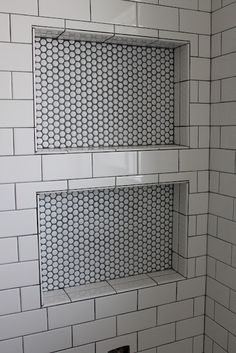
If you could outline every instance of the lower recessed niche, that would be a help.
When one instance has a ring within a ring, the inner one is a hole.
[[[174,190],[173,185],[147,185],[127,187],[79,190],[66,192],[44,193],[38,195],[40,252],[41,266],[41,283],[43,292],[52,290],[119,278],[169,269],[172,267],[173,200]]]

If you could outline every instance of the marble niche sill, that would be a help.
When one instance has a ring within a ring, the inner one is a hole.
[[[87,148],[72,148],[50,149],[41,149],[36,151],[37,154],[52,154],[85,153],[92,153],[115,152],[119,152],[140,151],[151,151],[168,150],[172,150],[189,149],[189,146],[173,144],[169,144],[171,145],[165,145],[143,146],[135,146],[113,147],[109,147]]]
[[[42,291],[43,307],[45,307],[63,304],[70,303],[83,300],[92,299],[109,295],[113,295],[149,287],[154,287],[160,285],[178,281],[185,280],[185,277],[171,269],[169,270],[160,271],[147,274],[133,276],[124,278],[105,281],[91,284],[72,287],[45,292]]]

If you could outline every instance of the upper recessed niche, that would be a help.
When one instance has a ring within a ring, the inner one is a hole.
[[[175,49],[170,47],[159,47],[148,40],[147,43],[134,41],[120,42],[115,38],[109,39],[102,37],[102,41],[83,39],[78,40],[64,35],[62,39],[58,38],[35,37],[34,60],[36,122],[36,147],[37,151],[82,148],[112,148],[132,146],[132,147],[164,145],[171,145],[179,141],[179,129],[175,129],[181,125],[175,118],[175,112],[178,119],[180,114],[176,110],[175,97],[176,85],[179,86],[180,79],[175,79],[179,76],[175,72],[176,68]]]

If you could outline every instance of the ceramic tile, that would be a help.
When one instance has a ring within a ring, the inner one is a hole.
[[[186,279],[181,275],[177,273],[172,273],[174,274],[170,274],[158,276],[152,276],[152,279],[159,285],[168,283],[178,281]]]
[[[63,289],[58,289],[60,290],[55,290],[47,292],[43,292],[43,305],[46,306],[53,306],[55,305],[69,303],[70,301],[69,297],[67,295]]]
[[[65,291],[72,301],[75,301],[88,299],[96,297],[104,296],[112,294],[115,294],[115,290],[106,282],[100,282],[92,284],[91,284],[69,288],[65,288]]]
[[[117,293],[120,293],[132,290],[148,287],[155,286],[156,284],[153,280],[146,275],[139,275],[135,276],[129,277],[128,278],[113,280],[107,282],[115,289]]]

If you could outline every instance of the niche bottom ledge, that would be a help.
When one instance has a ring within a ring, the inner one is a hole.
[[[151,287],[178,281],[185,280],[185,278],[177,272],[171,269],[168,270],[160,271],[147,274],[133,276],[90,284],[54,290],[46,292],[42,292],[43,307],[45,307],[63,304],[84,300],[107,296],[144,288]]]

